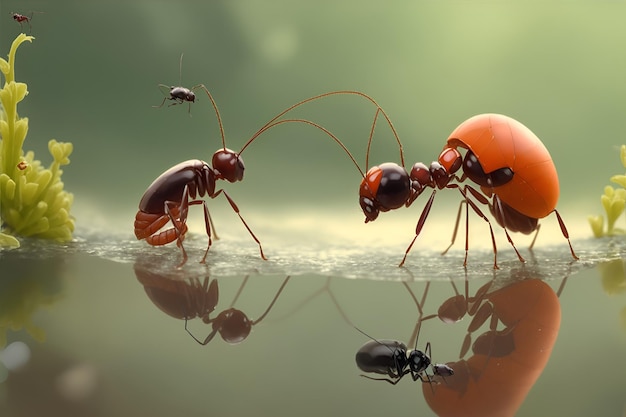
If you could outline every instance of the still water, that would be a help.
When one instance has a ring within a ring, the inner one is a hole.
[[[314,273],[325,262],[279,261],[291,249],[279,247],[274,260],[262,261],[252,246],[217,241],[206,266],[197,263],[203,252],[205,239],[189,239],[190,262],[179,270],[180,253],[175,247],[155,248],[123,238],[113,243],[91,235],[85,240],[62,246],[27,241],[21,249],[1,252],[2,333],[6,333],[7,346],[1,356],[0,412],[6,416],[169,415],[380,415],[386,413],[427,416],[538,416],[623,416],[625,411],[626,343],[624,242],[619,240],[574,241],[582,261],[572,262],[566,245],[539,247],[523,266],[509,249],[501,252],[497,274],[490,270],[492,255],[488,250],[471,252],[474,263],[465,271],[462,267],[462,250],[443,257],[424,251],[405,268],[396,268],[399,253],[378,255],[390,265],[373,272],[365,266],[360,280],[346,272],[360,270],[354,263],[366,265],[372,251],[346,253],[326,262],[335,265],[334,274]],[[415,383],[408,374],[395,385],[363,378],[354,358],[359,348],[370,340],[356,328],[375,338],[400,340],[423,351],[429,342],[432,363],[448,363],[456,374]],[[210,264],[225,252],[239,252],[244,245],[239,265],[231,258],[230,267]],[[439,272],[429,277],[418,265],[429,256]],[[189,319],[188,330],[205,346],[198,343],[185,330],[184,316],[194,317],[208,312],[209,325],[200,318]]]

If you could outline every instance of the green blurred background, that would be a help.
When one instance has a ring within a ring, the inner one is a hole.
[[[142,193],[154,178],[173,164],[192,158],[208,159],[220,145],[216,121],[208,100],[201,92],[188,117],[187,105],[153,109],[164,98],[156,84],[178,85],[180,53],[184,53],[182,84],[188,87],[204,82],[219,103],[229,147],[237,151],[256,129],[281,110],[303,98],[331,90],[354,89],[371,94],[390,115],[403,141],[407,163],[434,161],[449,134],[462,120],[482,112],[501,112],[522,121],[538,135],[550,150],[560,175],[562,194],[559,209],[569,223],[586,222],[586,214],[600,214],[599,196],[610,175],[622,172],[617,147],[626,140],[624,133],[626,54],[625,2],[621,1],[578,2],[442,1],[369,2],[217,1],[1,1],[0,43],[4,55],[20,29],[9,12],[34,12],[31,32],[37,39],[19,50],[17,78],[29,84],[30,95],[19,110],[31,120],[26,146],[47,164],[47,141],[51,138],[75,143],[72,163],[64,170],[65,187],[76,194],[77,223],[99,217],[80,218],[81,208],[90,207],[109,223],[118,221],[126,230]],[[268,209],[293,213],[297,206],[320,212],[346,207],[361,221],[357,200],[359,175],[342,151],[324,135],[306,126],[280,126],[264,136],[243,155],[247,168],[245,182],[226,187],[249,217]],[[294,115],[319,121],[343,139],[362,165],[374,108],[356,97],[334,97],[303,108]],[[373,164],[398,159],[398,150],[381,122],[371,158]],[[455,212],[458,195],[440,197],[452,199],[451,212]],[[409,218],[418,217],[415,208]]]

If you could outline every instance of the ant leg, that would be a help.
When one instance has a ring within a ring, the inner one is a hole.
[[[575,260],[579,260],[579,258],[575,253],[572,247],[567,229],[558,211],[555,209],[553,211],[557,217],[563,236],[567,239],[572,256]]]
[[[158,106],[151,106],[154,108],[161,108],[164,104],[167,99],[167,97],[164,97],[160,105]]]
[[[185,329],[190,336],[198,343],[202,345],[205,345],[209,343],[214,337],[217,334],[218,330],[216,329],[211,332],[205,339],[204,341],[199,340],[188,328],[188,320],[189,319],[185,318]]]
[[[185,224],[187,219],[188,211],[188,207],[189,191],[187,186],[185,186],[179,209],[178,221],[172,213],[174,207],[178,206],[178,203],[170,201],[166,201],[164,206],[165,212],[170,218],[177,236],[177,246],[180,247],[183,254],[183,261],[177,266],[180,268],[187,262],[188,257],[183,245],[184,236],[186,232],[186,228]]]
[[[494,216],[495,216],[495,211],[499,212],[499,216],[502,220],[506,218],[503,207],[501,201],[497,195],[494,195],[493,200],[493,205],[489,206],[492,208]],[[501,225],[505,232],[507,239],[515,251],[517,255],[519,260],[524,263],[525,259],[521,255],[517,249],[510,236],[503,220],[501,223]]]
[[[394,380],[392,380],[388,378],[376,378],[366,375],[362,374],[359,376],[361,376],[368,379],[378,381],[385,381],[393,385],[396,385],[404,376],[410,372],[411,371],[407,369],[400,375]]]
[[[441,255],[445,255],[453,245],[455,242],[456,237],[458,232],[458,228],[460,220],[461,213],[462,207],[465,202],[466,206],[466,217],[467,215],[467,204],[465,200],[461,200],[457,214],[454,230],[452,236],[450,245],[441,253]]]
[[[416,232],[415,236],[409,245],[406,250],[403,258],[398,267],[402,267],[404,264],[408,255],[408,254],[420,233],[425,223],[427,217],[431,209],[437,189],[434,189],[429,199],[424,207],[416,226]]]
[[[477,215],[487,222],[489,226],[494,254],[494,269],[499,269],[497,262],[497,248],[492,226],[489,220],[475,203],[468,198],[467,191],[469,191],[480,203],[488,205],[490,204],[481,193],[467,185],[461,189],[457,184],[451,184],[451,188],[457,188],[464,198],[467,203]],[[466,253],[464,267],[466,266],[468,252],[469,248],[468,237],[469,237],[467,227],[466,230],[466,240],[465,249]],[[468,219],[466,219],[467,223]]]
[[[207,204],[204,200],[195,200],[189,204],[202,204],[204,209],[205,230],[207,234],[208,238],[208,243],[207,248],[203,257],[200,263],[206,263],[206,259],[210,248],[212,244],[212,219],[211,219]]]
[[[220,193],[224,194],[232,208],[239,217],[245,227],[248,231],[259,247],[261,258],[264,260],[268,260],[264,254],[261,243],[259,240],[250,228],[242,216],[241,216],[239,208],[225,190],[221,189],[212,196],[212,198],[217,197]]]

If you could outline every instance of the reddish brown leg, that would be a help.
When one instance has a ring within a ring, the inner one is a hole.
[[[470,186],[467,185],[462,188],[457,186],[456,184],[450,184],[449,188],[457,188],[463,196],[468,205],[470,206],[477,215],[487,222],[489,226],[492,243],[494,254],[494,269],[499,269],[497,262],[497,248],[492,226],[489,220],[475,203],[468,198],[467,191],[471,193],[473,197],[477,199],[481,204],[489,205],[489,201],[479,192]],[[469,247],[468,216],[466,212],[466,240],[465,249],[466,253],[464,267],[466,266],[467,256]]]
[[[232,199],[225,190],[221,189],[214,194],[211,198],[216,198],[220,193],[224,194],[232,208],[238,216],[252,237],[259,246],[260,254],[263,260],[267,260],[264,254],[261,243],[241,215],[238,207]]]
[[[500,218],[503,219],[505,218],[504,209],[503,211],[501,201],[496,194],[493,198],[493,203],[490,207],[494,207],[494,210],[498,210],[500,214]],[[520,262],[525,262],[525,260],[521,255],[517,249],[510,236],[507,229],[504,225],[504,222],[502,222],[502,227],[509,242],[515,251],[517,255]]]
[[[177,240],[177,246],[180,247],[183,255],[183,260],[178,266],[178,268],[182,267],[187,261],[188,257],[183,245],[184,236],[187,229],[185,224],[188,216],[189,198],[189,191],[187,186],[185,186],[180,205],[176,202],[166,201],[164,205],[164,211],[169,217],[173,225],[176,232]],[[178,210],[178,221],[175,216],[175,215]]]
[[[568,243],[572,256],[575,260],[579,260],[579,258],[575,253],[571,244],[568,231],[567,230],[566,226],[557,210],[556,209],[552,211],[556,214],[563,236],[567,239]]]
[[[466,212],[467,210],[467,204],[465,200],[461,200],[457,214],[456,218],[455,225],[452,236],[450,245],[441,253],[441,255],[445,255],[453,245],[455,242],[456,237],[458,232],[458,228],[460,220],[461,213],[462,207],[465,202],[466,206]],[[466,218],[467,216],[467,211],[466,213]]]
[[[206,263],[206,258],[208,254],[210,248],[212,244],[212,228],[213,224],[210,215],[207,204],[204,200],[195,200],[189,203],[191,205],[202,204],[204,209],[205,230],[207,234],[208,240],[207,248],[203,257],[200,263]]]
[[[434,189],[429,199],[423,209],[417,224],[416,227],[416,232],[415,236],[409,245],[406,250],[403,258],[398,267],[402,267],[404,264],[408,254],[420,233],[423,227],[432,206],[437,189]]]

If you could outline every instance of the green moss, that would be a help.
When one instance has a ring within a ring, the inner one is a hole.
[[[8,62],[0,58],[0,69],[6,80],[0,94],[0,102],[2,106],[0,110],[0,216],[2,227],[0,234],[0,247],[19,247],[19,241],[11,235],[27,236],[64,241],[71,240],[74,227],[74,220],[70,214],[70,207],[73,201],[73,195],[65,191],[61,177],[62,173],[61,166],[69,164],[69,156],[73,149],[72,144],[59,142],[53,139],[48,142],[48,149],[54,160],[48,168],[44,168],[39,160],[35,160],[33,151],[24,153],[23,146],[28,130],[28,118],[20,118],[17,111],[17,105],[28,95],[27,84],[15,81],[15,59],[17,48],[25,41],[33,42],[34,37],[21,34],[13,41],[8,57]]]
[[[589,216],[588,219],[595,237],[618,235],[626,233],[625,229],[615,228],[615,222],[624,212],[626,205],[626,175],[615,175],[610,178],[611,182],[618,184],[621,188],[615,188],[609,185],[604,188],[604,193],[601,197],[601,203],[605,212],[607,220],[606,231],[604,228],[604,216]],[[626,145],[622,145],[620,151],[620,157],[623,167],[626,168]]]

